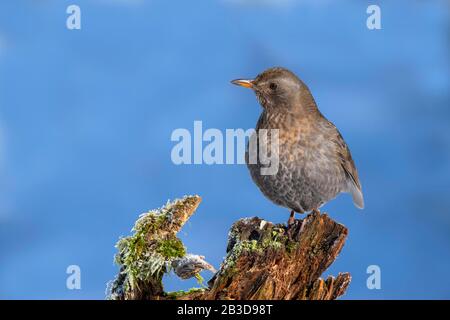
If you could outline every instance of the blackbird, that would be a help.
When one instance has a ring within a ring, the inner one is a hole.
[[[320,214],[319,208],[342,192],[347,192],[351,194],[356,207],[362,209],[364,205],[362,190],[357,171],[349,149],[342,136],[334,124],[327,120],[319,110],[309,89],[295,74],[284,68],[277,67],[268,69],[252,80],[236,79],[231,83],[253,89],[263,109],[256,126],[256,134],[262,129],[278,129],[279,160],[278,169],[274,175],[261,174],[261,162],[252,163],[248,162],[248,146],[246,158],[247,165],[253,180],[265,196],[277,205],[288,208],[291,212],[288,224],[293,223],[295,212],[302,213],[311,211],[315,214]]]

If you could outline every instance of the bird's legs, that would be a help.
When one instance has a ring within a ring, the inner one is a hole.
[[[290,217],[289,217],[287,225],[289,226],[293,224],[295,220],[295,212],[293,209],[290,214]]]
[[[295,211],[293,210],[291,210],[290,216],[287,223],[288,226],[292,225],[295,221]],[[316,209],[311,210],[311,213],[316,216],[320,216],[321,213],[319,209],[318,208],[314,208]]]

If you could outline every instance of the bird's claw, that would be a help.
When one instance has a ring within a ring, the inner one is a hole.
[[[287,223],[288,226],[292,226],[290,225],[294,224],[295,220],[295,212],[293,211],[291,211],[291,213]]]

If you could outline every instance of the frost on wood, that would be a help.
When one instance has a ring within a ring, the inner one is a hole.
[[[324,280],[320,277],[336,258],[343,246],[347,235],[347,229],[342,225],[335,222],[325,214],[311,214],[289,226],[271,223],[256,217],[241,219],[234,223],[229,233],[226,256],[219,269],[208,283],[208,288],[194,288],[189,290],[169,293],[164,292],[162,284],[162,275],[172,271],[182,279],[193,277],[201,279],[199,272],[203,270],[216,271],[201,255],[187,254],[184,246],[176,235],[183,225],[195,211],[202,199],[197,196],[188,196],[168,204],[160,209],[141,215],[133,229],[134,235],[120,239],[117,245],[118,252],[115,259],[121,270],[116,279],[109,284],[109,299],[193,299],[197,300],[214,299],[309,299],[332,300],[344,294],[352,277],[347,273],[340,273],[336,278],[331,276]]]
[[[162,278],[164,274],[171,271],[173,265],[182,259],[194,255],[187,255],[184,245],[176,235],[184,224],[195,211],[202,199],[197,196],[188,196],[168,203],[162,208],[142,214],[136,222],[132,230],[135,234],[120,239],[116,245],[118,252],[115,257],[115,261],[120,267],[120,271],[117,277],[108,286],[108,299],[153,299],[165,295],[162,284]],[[202,269],[198,264],[190,274],[196,276]]]

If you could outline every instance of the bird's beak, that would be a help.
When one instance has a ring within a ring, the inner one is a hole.
[[[231,83],[237,85],[247,88],[253,88],[253,80],[237,79],[232,81],[231,82]]]

